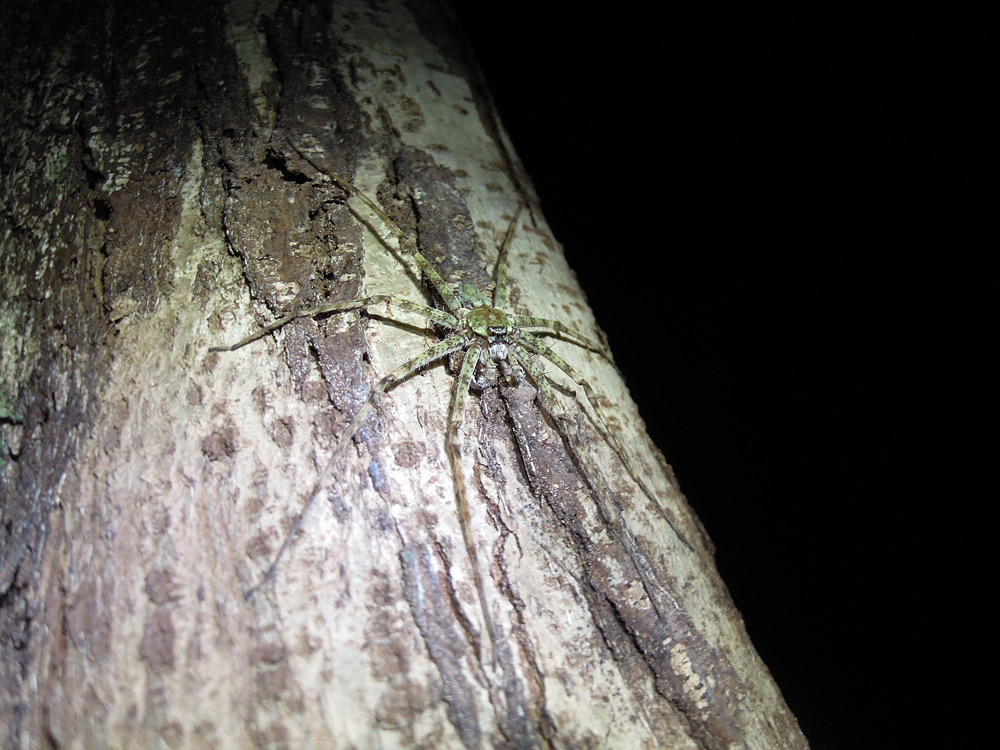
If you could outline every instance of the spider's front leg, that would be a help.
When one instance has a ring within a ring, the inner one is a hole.
[[[369,309],[384,303],[390,310],[394,308],[418,314],[430,321],[444,326],[450,329],[455,329],[459,323],[452,314],[425,305],[389,295],[375,295],[350,301],[326,304],[303,309],[288,314],[250,335],[231,345],[214,346],[209,348],[209,353],[234,351],[280,328],[295,319],[349,311],[357,309]],[[383,316],[390,320],[402,323],[403,321],[390,314]]]
[[[388,214],[385,210],[348,180],[320,166],[290,139],[288,143],[297,154],[318,171],[325,174],[348,193],[366,205],[398,239],[401,248],[411,255],[427,279],[434,287],[450,310],[458,311],[461,306],[459,300],[431,263],[420,253],[416,241],[400,227]],[[360,218],[359,214],[352,208],[351,211]]]
[[[383,393],[425,366],[467,346],[467,337],[462,334],[453,334],[402,365],[378,381],[339,439],[278,551],[259,582],[249,589],[243,596],[248,600],[265,583],[272,578],[283,555],[295,537],[333,467]],[[374,314],[373,309],[383,304],[389,309],[382,317],[401,323],[406,322],[393,315],[393,311],[404,311],[417,314],[432,322],[454,331],[460,327],[456,317],[446,312],[418,303],[388,295],[375,295],[350,301],[325,304],[299,310],[284,316],[232,345],[211,347],[208,352],[224,352],[236,350],[280,328],[295,319],[344,312],[363,308]]]
[[[540,329],[533,332],[535,335],[550,335],[567,341],[588,350],[598,354],[608,361],[613,362],[610,352],[607,347],[584,336],[575,330],[558,321],[530,316],[515,316],[511,315],[510,320],[512,325],[519,330],[529,328]]]

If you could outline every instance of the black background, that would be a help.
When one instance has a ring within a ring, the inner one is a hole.
[[[975,39],[976,19],[947,17],[912,5],[758,4],[655,10],[623,5],[591,11],[511,2],[458,4],[458,11],[514,146],[540,194],[544,213],[577,273],[654,439],[676,471],[682,487],[717,545],[717,563],[756,644],[813,747],[967,747],[982,721],[972,677],[987,664],[991,638],[974,580],[993,534],[978,516],[997,496],[976,477],[995,462],[995,427],[991,422],[998,282],[985,260],[996,251],[996,231],[977,238],[974,227],[996,211],[981,181],[994,154],[976,138],[984,103],[997,89],[982,85],[988,47]]]

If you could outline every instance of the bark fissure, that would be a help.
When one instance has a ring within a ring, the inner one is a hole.
[[[460,664],[466,657],[466,649],[459,646],[465,641],[456,637],[450,619],[440,617],[440,613],[445,607],[441,583],[431,567],[426,548],[403,548],[400,556],[403,574],[403,589],[424,642],[442,680],[442,699],[447,703],[449,718],[467,748],[479,747],[481,732],[471,686],[467,682]]]

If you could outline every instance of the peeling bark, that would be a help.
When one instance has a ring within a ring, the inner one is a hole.
[[[547,228],[444,10],[422,4],[196,3],[90,4],[78,14],[29,1],[3,10],[2,193],[0,204],[2,352],[0,387],[21,420],[0,419],[6,461],[0,470],[0,725],[6,747],[175,747],[806,747],[805,739],[756,653],[713,565],[711,546],[644,428],[612,363],[564,342],[554,345],[603,395],[605,417],[656,500],[638,488],[567,389],[559,395],[571,424],[545,413],[528,383],[472,395],[461,434],[472,525],[496,639],[491,645],[459,525],[444,438],[454,368],[441,362],[392,389],[358,432],[273,579],[245,601],[279,548],[343,432],[378,377],[439,339],[418,320],[403,326],[356,312],[300,320],[234,353],[208,354],[294,309],[376,293],[433,301],[412,264],[346,206],[344,193],[316,167],[345,176],[380,202],[449,281],[487,287],[506,225],[521,199],[531,208],[510,252],[511,303],[518,312],[557,319],[590,336],[599,335],[580,289]]]

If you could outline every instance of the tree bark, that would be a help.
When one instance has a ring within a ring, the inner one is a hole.
[[[428,301],[410,260],[376,236],[324,172],[341,174],[384,205],[449,281],[487,288],[506,225],[520,200],[530,205],[510,251],[511,301],[518,313],[557,319],[594,338],[596,325],[528,186],[445,8],[401,3],[170,3],[64,7],[32,2],[3,7],[3,64],[2,331],[0,390],[15,407],[0,423],[5,445],[0,535],[0,722],[7,746],[27,748],[243,747],[806,747],[805,740],[749,639],[713,564],[711,547],[611,363],[563,341],[553,345],[602,395],[603,413],[656,502],[638,487],[565,386],[559,396],[582,437],[575,446],[525,383],[472,394],[459,438],[488,615],[479,602],[457,515],[445,439],[454,372],[446,361],[413,376],[385,395],[336,466],[273,578],[249,598],[320,476],[334,445],[378,378],[439,339],[417,319],[402,326],[359,311],[299,321],[233,353],[209,353],[298,308],[377,293]],[[487,643],[486,616],[494,621],[496,643]]]

